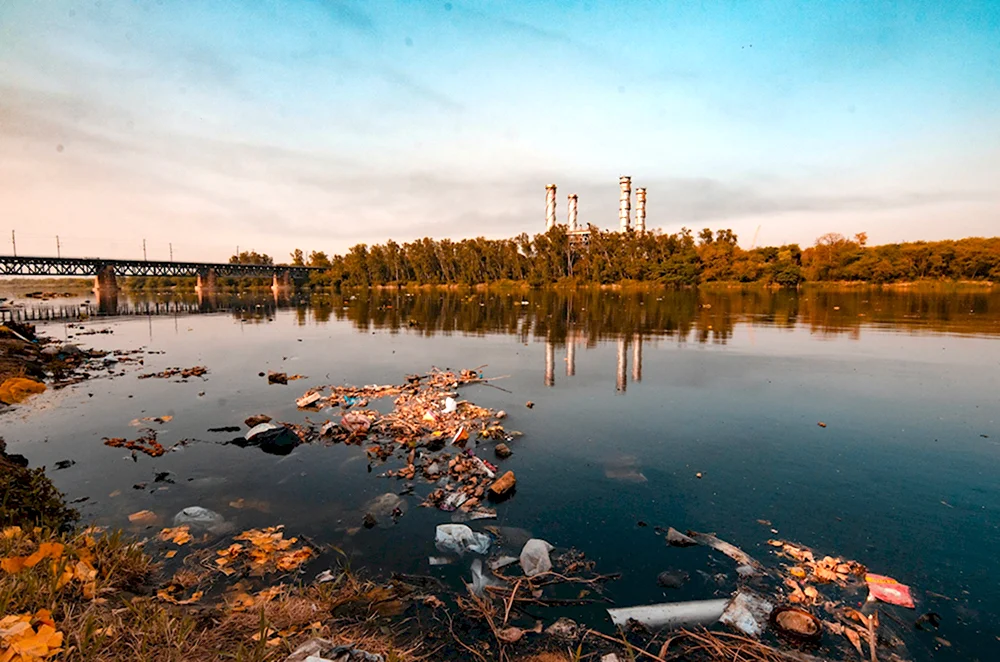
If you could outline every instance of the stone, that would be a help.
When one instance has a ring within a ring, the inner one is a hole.
[[[495,454],[498,458],[504,459],[509,457],[512,455],[512,451],[506,443],[500,443],[495,446],[494,450]]]

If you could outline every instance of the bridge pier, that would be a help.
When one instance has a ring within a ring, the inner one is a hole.
[[[98,267],[94,285],[94,291],[99,297],[112,295],[117,296],[118,288],[115,273],[114,265],[102,265]]]
[[[281,271],[280,277],[277,271],[273,274],[272,283],[272,290],[275,295],[288,293],[294,287],[289,270]]]
[[[197,279],[196,290],[199,294],[203,293],[207,294],[215,292],[217,287],[217,274],[215,268],[210,268],[206,270],[198,270],[196,277]]]

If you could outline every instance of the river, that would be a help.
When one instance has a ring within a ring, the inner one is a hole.
[[[942,615],[939,632],[905,631],[911,659],[998,659],[1000,592],[995,559],[1000,539],[1000,289],[925,291],[864,289],[773,292],[759,289],[691,292],[545,291],[488,294],[471,291],[323,295],[289,301],[242,299],[185,305],[153,315],[92,316],[82,322],[55,321],[38,324],[42,334],[98,349],[149,349],[142,372],[204,364],[210,373],[184,382],[137,378],[138,370],[46,393],[2,416],[2,436],[35,467],[72,459],[73,467],[49,472],[56,484],[90,521],[150,534],[129,524],[127,514],[149,508],[166,522],[181,508],[195,504],[217,511],[243,528],[276,524],[343,550],[353,565],[376,575],[393,571],[437,575],[456,585],[468,567],[429,568],[436,524],[449,521],[449,513],[421,507],[415,494],[396,526],[359,530],[365,501],[400,488],[400,480],[382,477],[359,446],[304,445],[281,457],[225,443],[235,435],[206,432],[262,412],[282,421],[322,420],[324,415],[297,410],[294,400],[312,385],[400,383],[405,375],[437,368],[481,368],[495,386],[468,386],[461,397],[508,412],[507,428],[522,431],[503,467],[517,473],[517,496],[499,505],[496,524],[526,529],[560,547],[582,549],[602,573],[622,572],[608,593],[620,605],[705,598],[729,593],[732,565],[706,551],[667,548],[654,526],[711,531],[757,557],[772,554],[766,540],[778,537],[851,559],[914,587],[918,611],[896,610],[906,624],[928,610]],[[172,415],[157,431],[162,443],[193,442],[156,460],[103,445],[102,437],[135,437],[134,418]],[[667,568],[684,570],[691,578],[680,590],[658,587],[656,575]],[[598,607],[579,607],[569,614],[607,628],[607,618]],[[306,376],[283,387],[257,375],[271,370]],[[78,306],[84,297],[27,305]],[[123,308],[142,311],[141,300],[122,297]],[[156,472],[170,472],[169,482],[154,483]]]

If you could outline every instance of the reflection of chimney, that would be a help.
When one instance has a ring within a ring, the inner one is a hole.
[[[622,176],[620,179],[620,210],[619,215],[621,232],[628,232],[631,228],[631,221],[630,217],[631,207],[631,180],[629,176]]]
[[[641,382],[642,378],[642,338],[641,334],[637,333],[633,335],[633,357],[632,378],[634,382]]]
[[[577,229],[577,209],[578,197],[575,193],[568,196],[568,230],[573,231]]]
[[[619,336],[617,343],[617,361],[616,384],[616,390],[620,393],[625,393],[627,385],[627,343],[624,336]]]
[[[555,359],[555,349],[554,344],[550,341],[546,341],[545,354],[545,385],[551,387],[555,385],[554,371]]]
[[[546,185],[546,231],[551,230],[556,224],[556,184]]]
[[[636,231],[640,233],[645,232],[646,228],[646,188],[636,188],[636,218],[635,227]]]
[[[567,336],[566,376],[575,376],[575,338],[572,331],[570,331]]]

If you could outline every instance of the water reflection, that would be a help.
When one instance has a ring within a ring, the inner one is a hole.
[[[566,375],[574,374],[577,344],[592,348],[602,339],[623,338],[632,351],[633,381],[641,381],[643,338],[656,337],[676,338],[680,342],[727,344],[740,323],[791,329],[799,325],[821,335],[858,337],[865,328],[891,327],[897,329],[980,335],[1000,335],[1000,288],[981,288],[945,291],[862,288],[846,290],[808,289],[797,291],[752,288],[715,291],[534,290],[514,293],[492,293],[464,290],[430,290],[414,293],[391,290],[377,290],[354,293],[242,293],[125,293],[102,296],[96,303],[88,298],[20,302],[1,311],[2,319],[42,320],[134,315],[146,316],[228,312],[241,321],[256,322],[271,320],[277,310],[294,308],[298,325],[348,320],[358,331],[387,330],[395,334],[404,330],[430,336],[440,333],[511,334],[526,342],[533,338],[555,344],[553,352],[546,351],[546,384],[554,383],[556,349],[566,348]]]

